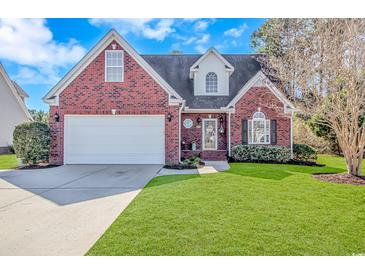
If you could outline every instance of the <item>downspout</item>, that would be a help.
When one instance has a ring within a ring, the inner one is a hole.
[[[231,157],[231,111],[229,111],[228,114],[228,156]]]
[[[179,133],[179,139],[178,137],[179,142],[179,146],[178,155],[179,163],[183,163],[181,161],[181,116],[182,110],[184,106],[184,105],[182,102],[179,107],[179,131],[178,135]]]

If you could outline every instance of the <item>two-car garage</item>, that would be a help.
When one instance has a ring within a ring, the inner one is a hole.
[[[163,115],[66,115],[64,123],[64,164],[165,164],[165,127]]]

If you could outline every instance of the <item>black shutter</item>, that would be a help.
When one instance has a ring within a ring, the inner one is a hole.
[[[242,122],[242,144],[247,145],[248,143],[248,120],[243,119]]]
[[[271,120],[270,123],[270,140],[271,138],[270,142],[272,145],[276,145],[277,143],[277,120]]]

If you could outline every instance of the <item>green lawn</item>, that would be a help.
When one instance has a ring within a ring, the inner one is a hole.
[[[17,167],[18,166],[18,162],[16,158],[15,154],[0,154],[0,170],[3,169],[12,169]]]
[[[89,251],[86,255],[348,255],[365,253],[365,187],[322,182],[311,177],[311,173],[320,172],[345,172],[345,166],[342,158],[329,156],[321,156],[318,162],[325,163],[327,167],[307,167],[284,165],[237,163],[232,164],[230,170],[222,173],[203,175],[184,175],[159,177],[152,180]]]

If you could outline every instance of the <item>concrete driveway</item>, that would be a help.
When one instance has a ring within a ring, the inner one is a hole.
[[[156,174],[162,167],[162,165],[67,165],[54,168],[34,170],[24,170],[4,171],[0,172],[0,255],[83,255],[96,241],[141,190]]]

